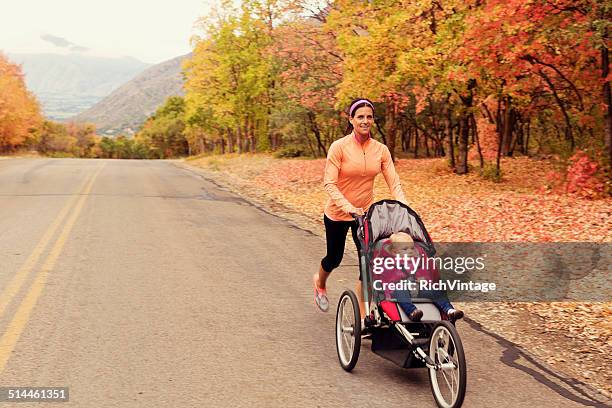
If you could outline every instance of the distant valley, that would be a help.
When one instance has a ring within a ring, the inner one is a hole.
[[[92,57],[79,54],[62,55],[56,54],[8,54],[10,60],[22,65],[28,88],[35,94],[42,105],[45,116],[51,120],[95,123],[99,135],[133,135],[146,119],[150,115],[170,96],[183,95],[183,80],[181,67],[182,61],[192,55],[188,54],[155,65],[147,64],[131,57],[115,58]]]
[[[129,135],[133,134],[152,113],[170,96],[183,95],[183,80],[181,66],[182,62],[192,54],[188,54],[161,63],[148,68],[131,80],[121,86],[92,107],[69,119],[79,122],[90,122],[95,124],[99,134],[114,135],[122,134]]]
[[[61,55],[57,54],[20,54],[12,53],[7,56],[12,61],[22,65],[28,87],[38,98],[47,117],[54,120],[63,120],[73,116],[94,105],[114,90],[140,73],[151,65],[130,57],[114,58],[95,57],[78,54]]]

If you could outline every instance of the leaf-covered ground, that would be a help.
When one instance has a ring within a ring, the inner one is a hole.
[[[434,241],[519,242],[612,242],[612,199],[590,201],[575,197],[541,193],[546,174],[552,169],[548,162],[525,158],[503,159],[504,180],[501,184],[483,180],[475,171],[465,176],[458,176],[449,172],[443,159],[398,160],[396,164],[409,205],[421,216]],[[608,396],[612,393],[612,375],[607,368],[612,366],[612,303],[465,303],[460,305],[472,319],[524,348],[556,368],[595,387]],[[267,154],[211,156],[189,160],[189,164],[209,170],[210,177],[275,210],[302,214],[312,221],[318,233],[322,233],[322,213],[327,197],[322,187],[322,175],[326,160],[276,159]],[[388,198],[388,189],[380,176],[375,183],[376,199]]]

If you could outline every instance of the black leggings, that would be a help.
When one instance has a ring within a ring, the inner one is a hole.
[[[359,241],[357,237],[357,226],[356,221],[333,221],[324,214],[324,223],[325,227],[327,252],[326,256],[322,259],[321,264],[322,268],[328,273],[339,266],[343,257],[347,232],[350,227],[353,239],[358,250],[360,247]]]

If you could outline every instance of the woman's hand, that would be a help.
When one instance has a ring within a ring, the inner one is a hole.
[[[365,214],[365,212],[363,208],[353,207],[352,208],[349,212],[349,214],[353,214],[359,216],[361,216]]]

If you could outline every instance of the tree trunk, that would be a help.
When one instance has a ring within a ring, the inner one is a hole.
[[[457,165],[456,170],[457,174],[468,174],[468,149],[469,141],[470,121],[471,109],[473,105],[473,90],[476,85],[476,80],[470,79],[467,84],[468,95],[466,96],[459,95],[460,98],[463,104],[464,110],[460,123],[461,128],[459,133]]]
[[[496,158],[496,176],[499,177],[501,173],[500,167],[501,157],[502,144],[503,140],[502,133],[498,131],[498,142]]]
[[[249,125],[249,121],[248,116],[244,118],[244,129],[243,142],[242,151],[244,152],[248,152],[249,150],[249,141],[250,137],[249,130],[250,130]]]
[[[516,136],[513,141],[509,155],[512,156],[515,149],[517,145],[520,147],[520,151],[523,152],[524,150],[523,146],[524,140],[524,125],[519,114],[515,112],[516,121],[515,119]]]
[[[573,135],[572,130],[571,120],[564,104],[557,92],[555,87],[550,79],[544,72],[540,70],[539,74],[547,83],[553,94],[553,96],[562,112],[564,118],[566,123],[565,136],[566,140],[570,141],[571,149],[573,150],[575,144]]]
[[[503,103],[498,106],[497,120],[499,121],[498,131],[501,138],[501,155],[507,156],[509,152],[512,141],[512,132],[514,117],[512,109],[512,99],[509,95],[502,99]]]
[[[525,149],[524,154],[529,157],[529,148],[530,134],[531,126],[530,128],[531,118],[529,118],[526,125],[527,129],[526,130],[526,134],[525,138],[524,147]]]
[[[468,174],[468,162],[467,158],[470,126],[469,125],[469,116],[465,113],[461,120],[461,124],[459,133],[458,150],[456,170],[456,174]]]
[[[470,115],[470,116],[473,135],[474,141],[477,147],[479,158],[480,169],[484,169],[484,158],[482,152],[481,146],[479,140],[477,124],[473,114]]]
[[[256,142],[255,125],[255,121],[254,119],[250,121],[250,152],[255,154],[256,150]]]
[[[238,155],[243,153],[242,144],[242,138],[243,140],[242,134],[242,130],[240,125],[238,125],[236,129],[236,143]]]
[[[385,122],[386,128],[386,138],[387,146],[390,152],[393,161],[395,161],[395,148],[397,128],[396,113],[396,107],[393,102],[389,102],[387,106],[386,118]]]
[[[309,110],[307,114],[310,124],[310,126],[311,130],[315,136],[317,144],[318,149],[324,153],[324,156],[327,156],[327,150],[321,139],[321,134],[316,121],[316,117],[314,112],[310,111]]]
[[[250,150],[250,141],[251,137],[250,130],[250,125],[248,115],[245,119],[244,129],[244,142],[243,151],[247,154]]]
[[[228,149],[228,151],[231,153],[235,152],[234,151],[234,146],[233,135],[231,130],[232,129],[228,127],[227,130]]]
[[[308,134],[308,131],[306,127],[303,127],[304,135],[305,139],[306,139],[310,150],[313,157],[317,157],[314,147]]]
[[[407,150],[407,139],[409,138],[408,133],[409,135],[409,129],[402,127],[401,136],[401,149],[404,154]]]
[[[388,146],[386,135],[379,123],[379,122],[375,120],[376,129],[377,129],[381,136],[383,143],[384,144]]]
[[[405,141],[405,145],[404,152],[407,153],[410,151],[410,147],[412,143],[412,137],[413,131],[411,127],[409,128],[408,129],[407,136]]]
[[[612,99],[610,82],[606,80],[603,85],[603,100],[607,107],[604,113],[605,125],[605,136],[604,141],[607,154],[608,164],[612,167]],[[601,50],[602,77],[607,78],[609,74],[609,49],[604,45]],[[603,39],[604,39],[603,44],[607,44],[608,32],[608,28],[606,27],[604,32]]]
[[[444,157],[445,155],[444,143],[445,135],[444,130],[442,129],[434,140],[435,146],[435,156],[440,157]]]
[[[218,143],[220,147],[221,154],[225,154],[225,145],[224,140],[221,136],[218,140]]]
[[[447,108],[446,125],[448,141],[447,148],[448,156],[448,162],[451,169],[455,169],[455,158],[453,138],[453,131],[451,117],[451,111],[448,102],[448,97],[447,99]]]
[[[512,145],[512,138],[515,119],[514,111],[511,104],[511,97],[508,96],[506,99],[507,103],[505,104],[504,117],[503,132],[502,153],[506,156],[512,156],[512,151],[511,147]]]

